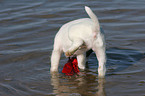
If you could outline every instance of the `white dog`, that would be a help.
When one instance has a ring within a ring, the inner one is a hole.
[[[105,76],[106,68],[105,63],[106,65],[105,43],[104,36],[101,32],[99,22],[96,16],[89,7],[85,6],[85,9],[90,18],[84,18],[72,21],[67,23],[62,26],[58,32],[55,37],[54,43],[54,47],[51,58],[51,67],[50,71],[53,73],[58,71],[58,67],[60,59],[61,53],[64,52],[67,57],[74,56],[76,56],[78,61],[78,66],[79,68],[84,70],[85,68],[86,51],[87,51],[91,49],[94,51],[97,57],[99,63],[98,72],[98,76],[102,78]]]

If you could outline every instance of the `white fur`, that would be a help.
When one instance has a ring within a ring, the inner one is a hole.
[[[99,63],[98,71],[99,77],[103,77],[105,76],[106,68],[105,66],[106,62],[105,45],[104,35],[101,32],[99,22],[96,16],[89,7],[85,6],[85,9],[90,18],[84,18],[71,21],[63,25],[58,32],[55,37],[54,43],[54,47],[51,58],[51,67],[50,71],[53,72],[58,71],[58,67],[60,58],[62,52],[65,52],[65,55],[68,57],[73,56],[77,56],[78,64],[79,68],[81,69],[85,69],[85,61],[86,57],[85,55],[86,51],[90,50],[91,49],[95,52]]]

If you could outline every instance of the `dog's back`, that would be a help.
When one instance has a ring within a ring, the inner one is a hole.
[[[74,40],[78,38],[83,40],[87,46],[87,49],[90,49],[92,46],[92,42],[95,37],[96,39],[96,35],[100,32],[100,27],[99,22],[96,16],[92,11],[90,8],[85,6],[85,9],[87,13],[90,17],[91,18],[84,18],[68,22],[69,23],[64,24],[61,28],[58,33],[60,35],[55,38],[62,38],[60,39],[64,41],[61,41],[63,48],[64,53],[72,44]],[[60,43],[60,40],[59,41]]]

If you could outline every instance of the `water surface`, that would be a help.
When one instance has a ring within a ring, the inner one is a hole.
[[[99,0],[101,1],[93,0],[68,0],[70,1],[62,0],[0,0],[0,96],[145,96],[145,75],[144,77],[145,69],[145,27],[144,29],[145,23],[145,0]],[[105,79],[97,79],[97,61],[94,53],[91,54],[87,65],[87,70],[84,72],[85,76],[73,77],[70,78],[63,75],[61,72],[62,69],[67,60],[63,54],[61,59],[59,68],[60,74],[51,77],[49,70],[50,68],[50,58],[53,46],[53,41],[54,37],[58,30],[63,24],[67,22],[75,19],[84,18],[88,17],[84,9],[84,5],[90,6],[95,13],[98,17],[101,25],[105,31],[107,46],[107,73]]]

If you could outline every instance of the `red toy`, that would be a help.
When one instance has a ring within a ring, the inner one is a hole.
[[[78,74],[80,72],[78,68],[78,63],[76,58],[74,57],[70,58],[69,58],[68,62],[64,65],[64,67],[62,71],[62,73],[64,73],[69,76],[71,76],[75,74],[75,73]]]

